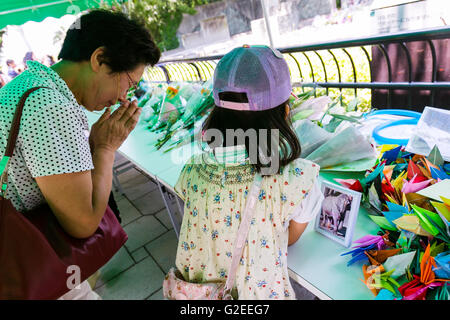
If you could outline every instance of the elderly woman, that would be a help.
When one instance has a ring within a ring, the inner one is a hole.
[[[87,238],[95,232],[105,212],[111,190],[113,165],[115,152],[134,128],[141,112],[137,105],[126,100],[128,91],[136,86],[147,66],[157,64],[161,54],[148,31],[141,25],[122,14],[96,10],[83,15],[68,31],[59,57],[61,61],[49,68],[36,61],[27,61],[28,69],[0,90],[0,125],[2,132],[0,145],[4,153],[10,127],[17,103],[22,95],[30,88],[43,87],[33,92],[26,101],[14,153],[10,163],[6,198],[10,199],[16,209],[21,212],[32,209],[46,201],[61,225],[67,233],[76,238]],[[120,101],[121,105],[113,114],[107,109],[92,127],[90,133],[85,111],[99,111]],[[70,291],[64,298],[74,297]]]

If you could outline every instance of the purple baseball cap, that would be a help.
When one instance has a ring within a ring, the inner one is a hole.
[[[274,108],[285,102],[289,97],[292,91],[289,68],[281,53],[276,49],[266,46],[252,46],[244,45],[243,47],[239,47],[232,50],[223,57],[218,63],[214,72],[213,85],[213,95],[216,106],[234,110],[261,111]],[[248,103],[239,103],[220,100],[218,94],[222,92],[227,92],[246,93],[248,99]]]

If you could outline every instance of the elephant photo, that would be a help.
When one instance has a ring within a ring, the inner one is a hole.
[[[321,219],[320,223],[320,227],[333,233],[340,236],[345,237],[345,220],[346,216],[350,211],[352,200],[352,196],[345,194],[336,192],[330,191],[323,201],[322,206]]]

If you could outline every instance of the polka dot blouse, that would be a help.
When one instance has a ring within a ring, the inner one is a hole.
[[[29,89],[35,87],[45,87],[32,92],[26,101],[22,115],[19,133],[8,171],[8,186],[6,194],[6,198],[11,200],[15,208],[20,211],[30,210],[46,201],[36,182],[36,177],[85,171],[94,169],[88,140],[89,134],[89,128],[86,115],[65,83],[54,70],[34,61],[29,61],[27,70],[22,73],[0,90],[0,128],[1,132],[0,151],[4,155],[11,125],[17,105],[22,95]]]

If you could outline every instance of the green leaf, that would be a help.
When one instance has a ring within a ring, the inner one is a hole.
[[[311,109],[305,109],[307,110],[302,110],[296,113],[292,118],[292,122],[303,119],[305,119],[312,115],[315,111]]]
[[[333,118],[328,124],[323,127],[323,128],[329,132],[334,133],[336,129],[343,120],[335,118]]]
[[[323,122],[324,117],[328,114],[330,110],[336,106],[339,102],[339,100],[341,96],[340,94],[335,100],[331,103],[330,104],[322,117],[319,122]]]
[[[361,103],[362,100],[358,97],[350,101],[346,107],[346,110],[347,112],[354,111],[359,103]]]
[[[308,98],[314,95],[315,91],[316,91],[316,89],[312,89],[312,90],[307,91],[300,94],[295,95],[299,98],[306,98],[304,97]]]
[[[292,109],[298,108],[300,106],[305,102],[311,98],[314,94],[315,90],[311,90],[296,96],[299,98],[295,100],[294,101],[292,105]]]
[[[348,116],[339,114],[329,114],[333,117],[339,119],[348,121],[356,123],[359,123],[359,121],[353,117],[352,116]]]

